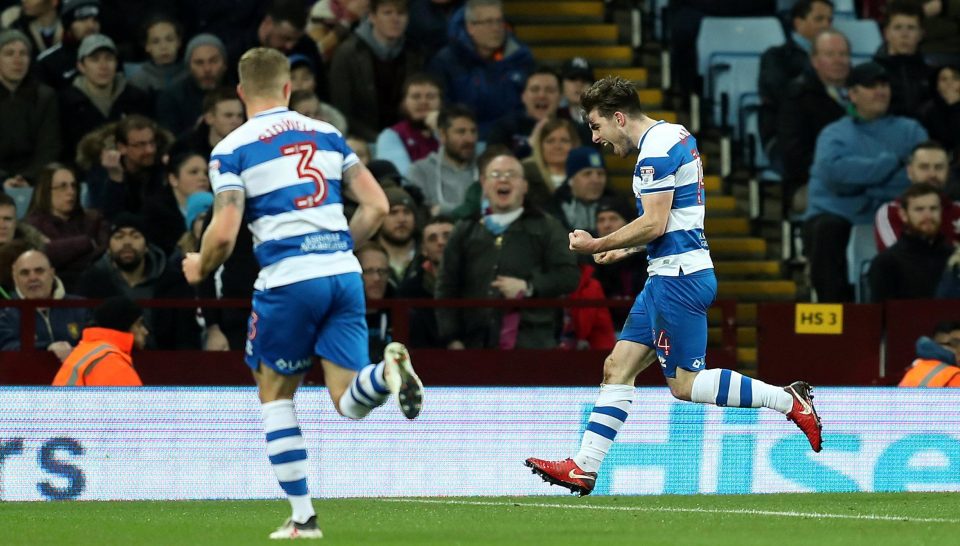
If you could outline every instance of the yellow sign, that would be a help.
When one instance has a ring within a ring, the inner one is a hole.
[[[795,304],[795,333],[800,334],[832,334],[837,335],[843,333],[843,304]]]

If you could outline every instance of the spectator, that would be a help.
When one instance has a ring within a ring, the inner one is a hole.
[[[849,97],[853,105],[852,114],[826,126],[818,137],[811,172],[804,229],[813,286],[820,302],[836,302],[849,301],[852,295],[847,279],[846,249],[852,225],[872,224],[874,213],[883,203],[901,193],[908,183],[904,167],[914,146],[927,139],[926,131],[915,120],[887,114],[890,100],[890,88],[886,71],[876,63],[869,62],[853,67],[848,78]]]
[[[61,361],[65,359],[79,339],[81,328],[87,323],[89,312],[84,308],[54,307],[36,307],[34,349],[52,351]],[[60,300],[77,298],[67,294],[61,281],[56,276],[55,271],[45,254],[38,250],[28,250],[19,256],[12,264],[15,292],[12,299],[28,300],[47,299]],[[0,310],[0,350],[22,350],[20,339],[20,309],[9,307]]]
[[[761,57],[758,85],[761,102],[759,114],[759,130],[763,146],[775,157],[779,158],[780,146],[774,147],[774,142],[777,132],[777,123],[780,106],[785,100],[784,92],[790,82],[811,68],[812,43],[819,33],[831,26],[833,17],[833,4],[828,0],[799,0],[794,3],[790,13],[793,30],[785,44],[768,48]]]
[[[348,134],[345,140],[348,146],[357,154],[358,158],[362,164],[367,165],[372,161],[372,156],[367,143],[364,139],[354,134]]]
[[[39,231],[27,223],[22,223],[17,221],[16,209],[16,203],[10,196],[0,191],[0,248],[14,241],[22,241],[33,248],[43,248],[49,240]]]
[[[932,339],[925,336],[918,338],[916,345],[917,357],[908,368],[898,387],[920,387],[927,388],[950,387],[960,387],[960,368],[957,363],[960,358],[960,323],[954,322],[944,322],[937,325]]]
[[[412,162],[419,160],[438,150],[439,144],[436,135],[438,114],[441,106],[441,87],[435,78],[426,74],[419,73],[410,76],[404,81],[402,92],[403,99],[400,108],[404,119],[382,131],[377,137],[376,146],[377,159],[384,159],[393,163],[401,174],[407,175]]]
[[[564,309],[564,323],[560,347],[567,350],[612,350],[616,342],[616,336],[610,309],[603,307],[576,307]],[[594,278],[595,266],[585,263],[579,263],[580,276],[579,285],[569,296],[569,300],[607,299],[598,280]]]
[[[228,63],[231,81],[237,81],[236,69],[241,56],[250,49],[257,47],[264,47],[276,49],[287,55],[300,54],[309,58],[315,71],[317,93],[325,100],[328,87],[323,62],[318,51],[317,44],[304,33],[308,11],[304,0],[271,0],[259,24],[246,27],[236,27],[250,30],[238,32],[234,29],[222,33],[226,42]]]
[[[923,11],[918,7],[906,2],[890,2],[883,27],[884,43],[875,55],[874,60],[886,69],[890,82],[891,94],[890,113],[894,115],[917,117],[920,107],[931,98],[929,70],[918,47],[922,36]]]
[[[116,46],[110,38],[101,34],[93,34],[85,37],[78,50],[77,65],[79,75],[73,79],[73,84],[60,92],[60,111],[65,113],[61,120],[61,132],[63,140],[63,157],[72,158],[82,137],[100,126],[132,114],[150,115],[152,111],[147,94],[128,85],[123,74],[117,72],[118,59]]]
[[[188,152],[198,153],[207,159],[216,144],[244,122],[244,112],[243,105],[233,87],[220,87],[207,93],[204,98],[203,107],[203,116],[200,124],[179,137],[168,152],[172,156],[178,155]]]
[[[190,76],[182,78],[162,91],[157,98],[157,118],[161,124],[176,134],[181,134],[197,125],[203,113],[203,103],[205,94],[215,89],[223,84],[227,68],[226,64],[226,50],[220,39],[211,34],[200,34],[191,39],[186,46],[184,57]]]
[[[564,63],[560,71],[561,81],[561,96],[559,116],[570,120],[582,142],[592,142],[591,131],[583,114],[580,104],[582,93],[594,82],[593,69],[584,57],[573,57]]]
[[[370,0],[320,0],[312,6],[306,28],[306,33],[315,43],[324,61],[329,63],[337,47],[350,36],[356,25],[370,13]]]
[[[937,287],[936,296],[939,299],[947,299],[960,300],[960,247],[957,247],[947,261],[946,267],[940,280],[939,286]]]
[[[355,252],[361,267],[365,298],[367,302],[376,302],[391,297],[393,289],[388,281],[391,275],[391,268],[389,267],[387,251],[376,242],[368,241],[359,247]],[[374,360],[383,359],[383,349],[392,341],[392,332],[389,309],[368,307],[366,318],[368,327],[369,347],[370,358]]]
[[[528,157],[531,153],[530,138],[537,123],[548,118],[556,117],[560,99],[560,78],[552,69],[540,67],[536,69],[527,77],[521,97],[524,108],[522,112],[510,113],[496,121],[490,128],[487,143],[493,145],[498,144],[506,146],[521,160]]]
[[[118,215],[113,221],[111,227],[111,234],[106,253],[80,277],[77,293],[87,298],[104,298],[120,295],[125,295],[133,299],[151,299],[154,295],[154,286],[164,269],[166,260],[163,252],[158,248],[148,243],[144,235],[146,231],[143,220],[136,215],[125,212]]]
[[[77,73],[78,48],[82,40],[87,36],[100,33],[100,25],[99,21],[100,5],[99,0],[64,0],[60,18],[63,29],[62,39],[60,43],[38,54],[36,61],[37,76],[45,84],[59,90],[69,86]]]
[[[74,172],[63,164],[51,163],[43,169],[37,179],[29,211],[23,221],[38,229],[49,240],[44,251],[68,290],[72,291],[81,273],[100,257],[107,245],[109,227],[100,214],[93,210],[84,210],[80,203],[79,186]]]
[[[917,183],[910,186],[900,198],[900,216],[903,223],[903,232],[897,242],[874,258],[870,268],[869,275],[872,301],[879,303],[892,299],[924,299],[933,297],[953,248],[941,234],[941,200],[938,188],[926,183]]]
[[[385,251],[389,259],[390,274],[388,279],[391,287],[395,289],[401,283],[415,273],[414,259],[417,254],[417,245],[416,236],[417,232],[416,205],[413,199],[406,191],[399,187],[387,187],[385,191],[390,207],[389,213],[383,222],[375,240]]]
[[[210,192],[210,184],[207,171],[208,167],[205,157],[188,151],[187,153],[171,157],[167,165],[167,188],[159,192],[144,205],[143,214],[146,238],[163,251],[165,255],[172,255],[177,243],[188,229],[184,228],[186,217],[187,199],[196,192]]]
[[[424,226],[422,235],[421,252],[415,274],[401,283],[396,293],[397,298],[414,299],[431,299],[435,298],[437,277],[442,261],[443,253],[454,227],[455,221],[451,216],[437,215],[428,220]],[[410,315],[410,335],[409,346],[414,348],[423,347],[443,348],[443,344],[439,338],[435,309],[431,307],[412,308]]]
[[[463,103],[473,109],[479,127],[481,139],[485,139],[493,122],[520,109],[522,105],[520,98],[527,75],[532,71],[534,62],[532,53],[510,33],[505,25],[502,2],[498,0],[468,0],[464,8],[455,13],[450,22],[450,43],[438,52],[430,62],[430,70],[440,76],[445,94],[445,103]]]
[[[948,56],[956,58],[960,53],[960,0],[913,0],[913,4],[920,4],[924,14],[923,23],[923,39],[921,43],[922,52],[927,56],[930,63],[930,57]]]
[[[83,330],[83,336],[80,343],[63,363],[52,382],[52,386],[142,386],[142,381],[134,368],[131,354],[133,348],[144,349],[149,332],[145,325],[143,312],[131,299],[118,296],[107,300],[94,310],[94,325]]]
[[[647,279],[647,261],[645,251],[641,250],[630,255],[621,261],[607,264],[595,264],[594,276],[600,283],[606,297],[631,301],[639,294]],[[598,236],[603,237],[618,230],[636,218],[636,207],[626,199],[618,196],[603,197],[598,203],[596,210],[596,227]],[[629,313],[630,307],[610,309],[617,332],[623,327]]]
[[[554,118],[541,121],[534,130],[530,140],[532,151],[531,156],[523,160],[524,174],[529,186],[527,199],[532,204],[545,209],[551,206],[553,193],[563,185],[567,178],[566,164],[569,153],[574,148],[580,146],[581,142],[571,122],[565,119]]]
[[[937,74],[936,92],[932,98],[920,108],[919,118],[930,134],[931,138],[943,144],[947,150],[956,151],[960,150],[960,66],[945,66],[940,68]]]
[[[948,157],[946,152],[938,142],[926,141],[915,146],[906,167],[907,176],[911,184],[927,183],[940,191],[941,214],[941,233],[947,243],[960,244],[960,203],[951,201],[944,192],[949,172]],[[875,235],[878,251],[882,251],[893,245],[899,238],[903,230],[902,210],[898,199],[884,204],[877,211],[875,217]]]
[[[602,155],[593,147],[584,146],[572,149],[568,155],[566,164],[567,182],[554,192],[550,210],[561,222],[568,231],[580,229],[596,235],[596,213],[599,199],[614,195],[607,187],[607,175]]]
[[[3,121],[3,131],[0,137],[0,180],[4,181],[4,187],[25,185],[27,180],[34,180],[42,167],[60,155],[60,123],[56,92],[49,87],[28,76],[30,65],[30,48],[28,39],[18,30],[5,30],[0,32],[0,103],[0,117]]]
[[[304,55],[300,54],[294,54],[289,56],[290,69],[291,75],[291,88],[293,92],[302,90],[316,93],[316,78],[315,74],[316,68],[312,63],[311,59]]]
[[[405,42],[404,34],[408,20],[406,0],[371,0],[371,14],[357,28],[351,37],[338,47],[330,66],[330,95],[332,104],[346,115],[352,131],[367,140],[375,140],[381,129],[391,126],[399,120],[398,107],[404,97],[401,89],[397,84],[420,70],[423,64],[423,57]]]
[[[131,85],[147,92],[160,92],[171,86],[174,82],[187,77],[189,71],[179,59],[178,55],[183,42],[183,29],[177,20],[165,14],[159,14],[151,17],[143,24],[142,37],[142,45],[148,56],[148,60],[140,65],[139,69],[128,79]]]
[[[308,117],[329,123],[342,133],[346,133],[349,126],[346,117],[338,110],[331,105],[320,100],[314,91],[301,90],[292,92],[290,100],[290,109]]]
[[[159,140],[160,131],[155,122],[143,116],[131,115],[117,123],[114,131],[115,149],[105,148],[101,153],[100,164],[92,169],[87,178],[94,208],[102,212],[106,218],[111,219],[122,211],[140,213],[148,199],[159,192],[164,185],[163,168],[158,160]]]
[[[60,43],[64,29],[60,21],[57,10],[58,0],[34,0],[32,1],[21,1],[21,8],[20,17],[11,24],[10,28],[21,32],[29,38],[34,54],[38,54]]]
[[[449,40],[448,29],[450,21],[453,15],[463,4],[463,0],[411,0],[409,5],[410,19],[406,34],[411,44],[417,44],[424,52],[437,52],[447,45]]]
[[[847,95],[846,82],[850,69],[850,46],[845,36],[837,30],[827,29],[818,34],[812,43],[811,56],[812,72],[805,72],[787,86],[784,96],[790,107],[778,110],[777,135],[780,146],[783,165],[783,212],[789,211],[792,203],[794,211],[802,211],[806,205],[805,190],[795,199],[796,192],[807,185],[817,137],[825,126],[843,117],[850,103]]]
[[[203,32],[208,32],[218,36],[225,40],[229,36],[235,35],[238,31],[243,32],[257,27],[263,17],[264,8],[266,3],[262,0],[207,0],[200,2],[193,0],[159,0],[165,4],[164,8],[176,15],[185,28],[184,36],[194,36]]]
[[[569,252],[566,232],[556,219],[524,204],[527,187],[520,162],[510,155],[497,155],[483,165],[481,179],[484,196],[489,202],[489,212],[458,222],[445,249],[437,284],[436,297],[440,299],[467,298],[515,299],[532,297],[553,298],[572,292],[578,285],[579,274],[574,256]],[[557,346],[558,313],[552,309],[503,310],[497,309],[451,309],[436,309],[440,336],[449,349],[478,348],[552,348]]]
[[[478,178],[476,162],[476,154],[478,133],[476,124],[472,111],[461,105],[452,105],[443,109],[437,119],[440,149],[411,165],[408,176],[409,184],[421,190],[424,196],[425,205],[435,214],[448,214],[463,202],[468,187]]]

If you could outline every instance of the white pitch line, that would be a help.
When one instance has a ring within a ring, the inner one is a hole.
[[[844,514],[809,512],[781,511],[746,509],[721,509],[666,507],[634,507],[595,505],[583,504],[579,505],[515,502],[469,501],[408,498],[404,499],[390,498],[381,498],[382,502],[485,506],[500,506],[560,509],[642,512],[708,513],[715,514],[746,515],[774,516],[796,518],[844,519],[920,523],[960,523],[960,519],[936,518],[923,518],[869,514]]]

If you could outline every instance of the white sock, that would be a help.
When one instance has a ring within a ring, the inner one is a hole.
[[[341,397],[338,404],[342,415],[352,419],[361,419],[385,402],[390,394],[384,378],[384,369],[385,365],[383,361],[377,364],[371,364],[361,369],[348,388]]]
[[[580,450],[573,459],[582,470],[589,472],[597,472],[603,460],[613,443],[616,435],[626,419],[633,401],[635,388],[630,385],[614,385],[604,384],[601,388],[586,429],[583,435]]]
[[[262,404],[262,412],[267,444],[267,453],[281,487],[287,495],[292,507],[292,519],[302,524],[315,514],[307,487],[307,454],[304,441],[297,419],[293,400],[282,399]]]
[[[763,407],[770,408],[785,414],[792,409],[793,397],[782,388],[770,385],[758,380],[749,378],[731,370],[723,369],[709,369],[697,373],[692,387],[691,400],[694,402],[734,407]]]

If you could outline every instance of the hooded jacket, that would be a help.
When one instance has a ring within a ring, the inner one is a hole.
[[[146,261],[143,280],[135,286],[129,286],[113,262],[109,252],[105,254],[89,269],[79,279],[77,292],[82,296],[94,299],[104,299],[114,296],[123,295],[135,300],[142,299],[151,299],[154,295],[154,288],[164,269],[166,262],[166,258],[162,250],[148,243],[144,260]]]
[[[128,114],[139,114],[151,117],[153,112],[148,95],[136,88],[128,86],[122,74],[116,74],[114,81],[113,92],[109,106],[103,110],[88,93],[86,87],[86,78],[82,75],[75,78],[72,85],[60,91],[60,110],[63,114],[62,131],[62,158],[73,160],[78,144],[84,135],[111,121],[117,121]]]
[[[444,159],[444,152],[442,148],[430,154],[425,158],[412,164],[407,175],[408,183],[422,190],[424,197],[424,204],[428,206],[439,205],[441,214],[449,214],[464,201],[468,188],[480,177],[475,162],[463,168],[458,167]]]
[[[52,307],[47,309],[36,309],[35,314],[35,327],[34,348],[44,351],[52,342],[63,341],[75,345],[80,338],[82,330],[89,321],[90,315],[89,310],[85,308]],[[20,350],[20,314],[19,309],[8,307],[0,309],[0,350]],[[55,277],[52,299],[80,299],[75,296],[67,295],[60,279]],[[13,299],[22,300],[23,296],[17,289]]]

